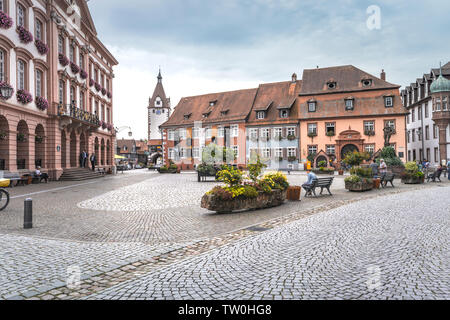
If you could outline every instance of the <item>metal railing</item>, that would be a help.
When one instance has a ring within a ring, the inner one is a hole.
[[[98,116],[96,115],[81,109],[71,104],[67,105],[58,105],[58,115],[61,116],[65,116],[85,122],[96,126],[100,126],[100,120]]]

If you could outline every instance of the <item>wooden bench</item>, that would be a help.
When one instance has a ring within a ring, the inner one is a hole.
[[[12,188],[14,186],[23,185],[24,187],[25,183],[28,183],[28,177],[21,176],[17,173],[6,173],[5,175],[4,173],[4,178],[10,180],[10,185],[8,186]],[[14,184],[15,181],[15,185]]]
[[[329,177],[325,178],[320,178],[313,180],[313,182],[310,186],[305,185],[301,186],[305,189],[306,193],[305,197],[312,196],[313,193],[315,197],[316,195],[317,197],[315,190],[317,188],[321,188],[320,195],[322,195],[324,189],[327,189],[329,195],[332,195],[330,188],[333,182],[334,178],[335,177]]]
[[[386,187],[389,182],[393,188],[394,187],[395,187],[393,183],[394,177],[395,179],[395,174],[391,173],[385,173],[387,174],[382,174],[380,177],[380,183],[383,188],[385,188]]]

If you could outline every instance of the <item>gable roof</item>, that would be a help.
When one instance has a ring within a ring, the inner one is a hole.
[[[303,73],[303,80],[302,89],[299,95],[331,94],[329,93],[362,91],[378,89],[400,88],[399,85],[392,84],[359,69],[352,65],[346,65],[333,67],[312,69],[305,69]],[[361,82],[366,79],[372,79],[372,85],[368,87],[364,87]],[[327,82],[336,82],[336,89],[327,89]]]
[[[257,90],[258,89],[247,89],[202,95],[182,98],[174,110],[168,121],[161,125],[161,127],[191,125],[198,121],[205,123],[210,123],[228,121],[241,121],[246,119],[252,107]],[[213,107],[208,104],[213,101],[217,101]],[[203,118],[203,114],[209,114],[207,118]],[[191,115],[185,120],[185,115]]]

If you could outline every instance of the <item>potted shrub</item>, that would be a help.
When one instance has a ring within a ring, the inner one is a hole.
[[[90,87],[94,86],[95,82],[92,78],[89,80],[89,85]]]
[[[380,159],[384,159],[387,166],[390,171],[398,176],[402,175],[405,169],[405,167],[403,163],[400,158],[397,157],[395,150],[393,147],[384,147],[381,152],[380,154],[380,158],[376,159],[379,165]]]
[[[290,133],[287,137],[288,140],[291,141],[295,140],[296,138],[296,136],[291,134]]]
[[[297,157],[295,156],[289,156],[288,159],[289,162],[295,162],[297,159]]]
[[[37,50],[41,55],[45,55],[47,54],[49,49],[47,45],[45,43],[38,39],[35,40],[35,45],[37,49]]]
[[[19,33],[19,38],[21,42],[27,44],[33,41],[33,35],[27,30],[23,27],[22,26],[18,26],[17,29],[18,35]]]
[[[95,83],[95,87],[96,91],[100,92],[101,90],[101,85],[99,83]]]
[[[48,109],[48,102],[45,98],[41,97],[36,97],[35,102],[36,106],[39,110],[44,111]]]
[[[17,99],[20,103],[25,105],[26,104],[30,103],[34,100],[33,99],[30,93],[24,90],[18,90],[16,94]]]
[[[424,183],[424,181],[425,175],[419,169],[419,168],[415,162],[407,162],[405,166],[405,171],[402,173],[401,178],[402,183],[407,184],[420,184]]]
[[[107,96],[110,100],[112,97],[112,93],[111,92],[107,92]]]
[[[67,66],[70,62],[69,60],[64,54],[60,53],[59,52],[58,59],[60,63],[63,67]]]
[[[41,144],[43,142],[44,138],[43,136],[37,135],[35,137],[35,142],[39,144]]]
[[[371,190],[373,189],[373,183],[372,176],[373,176],[371,168],[364,168],[360,167],[362,162],[369,159],[370,155],[364,152],[360,153],[355,151],[355,152],[347,154],[343,160],[343,162],[354,167],[350,170],[351,176],[346,178],[345,179],[345,188],[350,191],[354,191],[361,192]]]
[[[317,133],[315,132],[308,132],[308,137],[312,138],[317,136]]]
[[[80,71],[80,67],[76,64],[72,62],[70,62],[71,71],[75,74],[78,74]]]
[[[375,136],[375,131],[371,130],[365,130],[364,133],[366,136]]]
[[[87,79],[88,75],[86,71],[82,69],[80,69],[80,77],[83,79]]]

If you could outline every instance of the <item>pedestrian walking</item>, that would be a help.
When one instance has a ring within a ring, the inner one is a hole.
[[[82,156],[82,168],[86,168],[86,164],[88,156],[87,152],[84,150],[83,149]]]
[[[386,175],[387,171],[387,166],[384,160],[385,159],[381,159],[380,161],[379,172],[381,176],[382,176]]]
[[[96,160],[96,156],[95,153],[93,153],[90,158],[91,165],[92,167],[92,171],[95,171]]]

